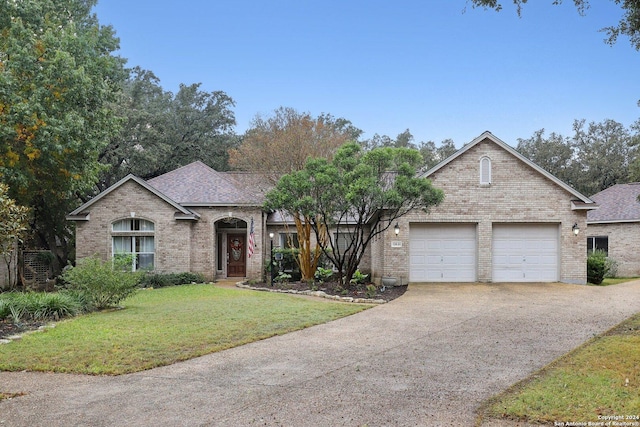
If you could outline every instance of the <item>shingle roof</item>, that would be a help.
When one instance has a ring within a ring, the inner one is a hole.
[[[172,199],[184,206],[213,205],[237,205],[258,206],[262,205],[266,186],[256,186],[257,182],[265,183],[255,174],[246,173],[242,174],[218,172],[201,162],[197,161],[149,180],[148,183]]]
[[[587,212],[587,222],[627,222],[640,221],[640,203],[637,198],[640,194],[640,183],[631,183],[627,184],[618,184],[604,190],[592,196],[591,199],[600,205],[599,209]]]

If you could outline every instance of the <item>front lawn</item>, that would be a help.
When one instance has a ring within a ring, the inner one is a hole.
[[[535,423],[548,423],[552,425],[596,425],[600,422],[615,421],[622,423],[608,425],[640,425],[640,392],[640,312],[602,336],[595,338],[576,350],[559,359],[541,371],[494,399],[483,412],[483,416],[491,418],[506,418]]]
[[[152,290],[141,290],[134,296],[124,301],[124,308],[93,313],[59,322],[56,327],[45,331],[25,335],[21,340],[0,345],[0,370],[18,371],[23,370],[116,375],[140,371],[166,365],[334,320],[363,310],[371,306],[318,301],[285,295],[216,287],[212,285],[186,285]]]

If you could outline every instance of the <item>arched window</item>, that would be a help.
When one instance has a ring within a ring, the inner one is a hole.
[[[120,220],[112,223],[112,253],[114,258],[121,256],[131,256],[132,260],[131,271],[144,270],[153,270],[155,265],[155,242],[154,235],[155,227],[153,222],[142,219],[132,219]]]
[[[480,185],[490,185],[492,180],[491,159],[485,156],[480,159]]]

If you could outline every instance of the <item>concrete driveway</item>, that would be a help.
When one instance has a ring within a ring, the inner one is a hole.
[[[412,284],[404,296],[392,302],[340,320],[170,366],[118,377],[96,377],[73,375],[29,373],[0,373],[0,391],[29,393],[25,396],[0,402],[0,425],[15,426],[443,426],[473,426],[476,411],[483,400],[504,389],[595,335],[599,334],[640,310],[640,281],[605,288],[557,284]]]

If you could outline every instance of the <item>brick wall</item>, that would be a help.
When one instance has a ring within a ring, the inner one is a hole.
[[[572,283],[586,283],[586,242],[584,232],[586,228],[586,211],[571,211],[571,201],[574,196],[490,140],[486,140],[476,145],[431,176],[433,185],[445,191],[445,201],[439,206],[434,208],[427,214],[421,211],[412,213],[400,219],[401,234],[396,237],[390,229],[385,236],[382,275],[399,277],[406,281],[409,277],[409,229],[411,223],[434,222],[459,222],[477,224],[477,276],[479,281],[491,282],[492,276],[492,226],[497,223],[543,223],[558,224],[560,231],[560,281]],[[491,159],[492,181],[490,186],[481,186],[479,172],[480,159],[485,155]],[[575,222],[583,232],[577,238],[571,230]],[[402,248],[391,248],[391,240],[402,241]]]
[[[76,236],[76,255],[77,259],[95,255],[104,260],[109,259],[112,255],[112,223],[118,220],[130,218],[133,212],[136,218],[152,221],[155,225],[155,270],[159,272],[182,272],[190,270],[190,259],[191,221],[179,220],[174,219],[175,208],[156,196],[133,181],[128,181],[119,188],[103,197],[90,207],[90,216],[88,221],[77,221]]]
[[[591,224],[587,226],[587,231],[583,236],[583,240],[586,240],[587,236],[608,236],[608,257],[618,262],[618,270],[617,275],[620,277],[629,277],[640,276],[640,251],[638,250],[640,246],[640,238],[638,235],[638,223],[615,223],[611,224]]]

